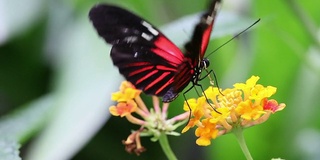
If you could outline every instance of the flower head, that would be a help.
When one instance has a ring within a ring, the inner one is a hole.
[[[204,91],[205,96],[203,96],[197,99],[192,99],[188,100],[184,107],[189,106],[192,116],[189,123],[181,132],[185,132],[191,128],[196,126],[197,128],[195,134],[198,138],[196,142],[198,145],[205,146],[209,145],[211,143],[211,139],[214,139],[219,136],[230,132],[237,128],[245,128],[265,122],[269,118],[270,114],[285,109],[285,103],[278,104],[277,100],[269,99],[276,92],[276,88],[271,86],[264,87],[263,85],[257,84],[259,77],[253,76],[244,83],[236,83],[233,88],[226,89],[220,92],[218,88],[214,87],[210,87]],[[208,104],[208,100],[204,97],[206,96],[212,103]]]
[[[137,131],[133,131],[129,136],[123,143],[127,152],[132,153],[139,155],[146,150],[141,144],[140,137],[143,136],[152,136],[151,141],[157,141],[162,134],[170,135],[180,135],[180,133],[173,131],[187,121],[189,116],[189,112],[185,112],[170,119],[167,119],[167,114],[169,103],[164,103],[161,108],[160,105],[159,98],[153,96],[153,108],[148,109],[144,102],[142,100],[140,96],[141,91],[137,89],[129,82],[125,81],[120,85],[120,91],[112,94],[112,100],[119,102],[108,109],[112,115],[115,116],[125,117],[131,123],[139,125],[140,127]]]

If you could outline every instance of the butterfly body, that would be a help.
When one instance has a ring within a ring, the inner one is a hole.
[[[210,64],[208,60],[203,57],[208,44],[213,25],[215,14],[220,1],[216,0],[213,3],[209,11],[202,16],[194,31],[192,39],[185,46],[186,52],[184,53],[162,33],[156,28],[148,22],[128,11],[118,7],[109,5],[101,4],[95,6],[90,10],[89,17],[100,36],[104,38],[106,42],[112,45],[110,55],[114,65],[118,67],[120,73],[137,88],[142,90],[147,94],[155,95],[161,97],[163,102],[170,102],[176,98],[190,82],[197,85],[202,71]]]

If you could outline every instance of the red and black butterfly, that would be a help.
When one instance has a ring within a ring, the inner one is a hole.
[[[184,53],[163,34],[151,24],[138,16],[128,11],[115,6],[103,4],[99,4],[95,6],[90,10],[89,17],[100,36],[108,43],[113,46],[110,53],[114,64],[118,67],[121,74],[137,88],[148,94],[155,95],[161,97],[163,102],[172,102],[184,88],[191,82],[193,85],[188,91],[199,82],[202,70],[208,68],[209,62],[204,56],[210,37],[217,11],[220,5],[220,0],[213,0],[208,12],[202,15],[200,22],[196,26],[191,41],[185,44],[186,53]]]

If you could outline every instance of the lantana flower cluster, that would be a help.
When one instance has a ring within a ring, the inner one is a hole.
[[[238,83],[234,84],[234,88],[226,89],[221,91],[216,87],[210,87],[204,91],[204,95],[196,99],[195,98],[187,100],[184,105],[184,110],[188,111],[191,109],[192,116],[189,122],[182,131],[183,133],[187,131],[192,127],[196,127],[195,134],[198,138],[195,142],[201,146],[207,146],[211,144],[211,140],[240,128],[241,129],[250,127],[264,122],[269,118],[270,114],[283,110],[285,107],[284,103],[279,104],[275,99],[269,99],[272,95],[276,93],[276,88],[271,86],[264,87],[264,85],[256,84],[259,79],[257,76],[253,76],[244,83]],[[206,102],[210,101],[210,103]]]
[[[115,116],[125,117],[128,121],[141,127],[137,130],[132,132],[128,137],[123,143],[126,147],[126,151],[130,153],[135,153],[138,155],[146,150],[141,144],[140,137],[143,136],[152,136],[151,141],[156,141],[160,139],[160,144],[162,143],[162,139],[166,144],[166,139],[160,138],[164,135],[172,135],[177,136],[181,134],[173,130],[187,122],[189,116],[189,112],[185,112],[181,114],[177,115],[172,118],[168,119],[167,118],[169,103],[163,103],[162,108],[160,105],[159,98],[155,96],[152,96],[153,102],[153,107],[147,107],[143,101],[140,96],[141,90],[136,89],[129,81],[123,81],[120,87],[120,91],[112,94],[112,100],[117,101],[117,105],[112,106],[108,109],[112,115]]]

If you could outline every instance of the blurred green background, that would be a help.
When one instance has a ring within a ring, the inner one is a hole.
[[[109,116],[108,107],[114,103],[110,101],[110,94],[117,90],[122,79],[116,68],[112,65],[109,55],[110,46],[98,37],[87,16],[89,9],[95,4],[103,1],[65,0],[0,0],[0,7],[0,159],[7,160],[15,159],[44,160],[69,159],[79,160],[90,159],[100,160],[113,159],[166,159],[158,143],[150,142],[149,138],[143,138],[142,142],[148,151],[139,156],[127,154],[121,141],[127,137],[132,129],[138,129],[138,126],[131,125],[124,119]],[[249,148],[254,159],[282,158],[287,159],[318,159],[320,155],[320,120],[318,115],[320,110],[320,35],[319,28],[320,18],[318,1],[278,0],[224,0],[208,48],[208,52],[212,51],[259,18],[261,22],[210,56],[211,67],[216,73],[221,88],[226,88],[237,82],[243,82],[252,75],[260,76],[259,84],[276,86],[278,90],[274,98],[287,104],[287,108],[283,111],[271,116],[268,121],[260,125],[247,129],[244,134]],[[107,0],[103,2],[117,5],[135,12],[159,28],[180,47],[190,38],[193,24],[187,22],[197,21],[196,16],[188,17],[187,15],[199,13],[206,8],[207,0],[188,0],[180,1],[164,0],[160,1],[140,0]],[[210,147],[196,147],[193,129],[180,137],[168,137],[173,149],[179,159],[245,159],[233,135],[226,135],[213,140]],[[183,97],[181,96],[171,104],[169,117],[182,112]],[[187,97],[194,97],[197,95],[191,91]],[[207,87],[208,81],[203,80],[202,84]],[[179,18],[186,18],[187,21],[180,21]],[[150,102],[150,98],[146,96],[145,100]]]

